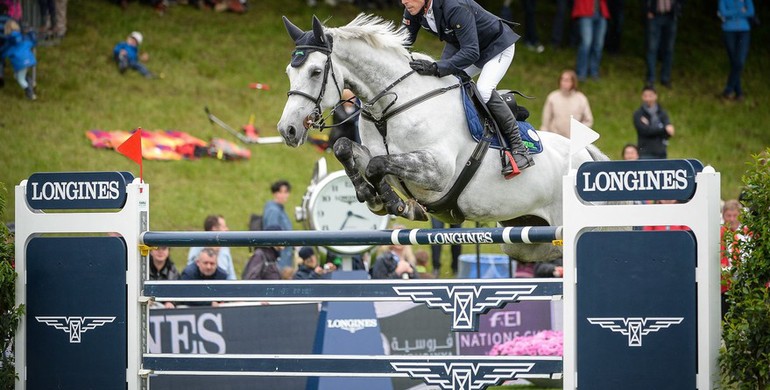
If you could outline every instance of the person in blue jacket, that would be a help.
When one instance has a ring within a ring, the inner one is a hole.
[[[741,84],[741,74],[743,70],[749,50],[751,25],[750,21],[755,15],[755,9],[752,0],[720,0],[718,4],[718,14],[722,20],[723,37],[730,63],[730,70],[726,85],[722,93],[721,97],[728,100],[743,101],[744,96]]]
[[[472,77],[479,75],[476,85],[482,99],[498,124],[501,132],[510,146],[510,152],[503,155],[503,168],[501,172],[507,179],[515,176],[520,170],[535,164],[522,142],[517,123],[511,110],[496,91],[497,85],[508,69],[514,57],[515,43],[520,37],[510,27],[511,23],[503,20],[487,11],[473,0],[401,0],[405,8],[402,24],[409,31],[409,46],[414,43],[421,27],[427,30],[446,43],[440,60],[435,62],[419,59],[410,62],[410,66],[419,74],[442,77],[463,72]]]
[[[143,36],[138,30],[130,33],[126,40],[117,44],[113,50],[114,59],[121,74],[126,72],[129,68],[137,71],[146,78],[154,78],[154,75],[140,62],[148,59],[147,53],[139,54],[139,46],[142,44]]]
[[[28,99],[33,100],[37,98],[32,85],[27,78],[30,69],[37,64],[36,58],[33,49],[36,45],[36,38],[33,31],[23,35],[16,20],[10,20],[5,23],[5,44],[0,52],[2,55],[2,62],[7,58],[13,67],[15,78],[25,93]]]

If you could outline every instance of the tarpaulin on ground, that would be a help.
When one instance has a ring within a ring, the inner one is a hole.
[[[173,160],[192,159],[204,156],[209,156],[224,160],[250,159],[251,151],[229,141],[217,138],[212,138],[211,142],[207,142],[181,131],[173,130],[158,130],[152,131],[142,130],[142,155],[144,159],[153,160]],[[94,148],[115,149],[134,133],[129,131],[109,131],[94,129],[85,133]]]

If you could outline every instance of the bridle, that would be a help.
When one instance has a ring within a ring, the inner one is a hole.
[[[310,128],[316,128],[320,130],[327,128],[339,126],[347,120],[341,123],[329,126],[325,126],[325,121],[329,116],[323,117],[323,111],[321,107],[321,103],[324,97],[329,75],[330,72],[339,96],[339,100],[335,108],[352,99],[342,100],[342,92],[336,79],[336,76],[332,64],[332,59],[331,54],[332,50],[331,39],[329,39],[330,44],[326,46],[305,45],[297,46],[295,50],[318,51],[326,55],[327,57],[324,67],[321,88],[317,97],[315,97],[305,92],[298,90],[289,90],[286,96],[299,95],[313,102],[315,106],[309,118],[310,122],[307,127]]]

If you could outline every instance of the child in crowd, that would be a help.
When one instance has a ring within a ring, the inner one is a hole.
[[[33,31],[26,34],[22,34],[19,24],[14,20],[10,20],[5,23],[4,29],[5,37],[5,43],[0,52],[2,55],[1,61],[9,60],[14,70],[14,76],[21,87],[25,92],[28,99],[33,100],[37,98],[35,94],[33,85],[27,77],[32,75],[28,71],[37,63],[33,49],[36,45],[36,39]]]
[[[149,55],[146,53],[139,54],[139,47],[142,43],[143,39],[143,35],[138,31],[134,31],[129,34],[125,41],[119,43],[114,47],[113,52],[114,59],[121,74],[125,73],[127,69],[131,68],[137,71],[144,77],[149,79],[154,78],[154,75],[140,62],[149,60]]]

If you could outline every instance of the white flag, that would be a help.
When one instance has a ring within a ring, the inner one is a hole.
[[[571,116],[570,123],[570,150],[569,154],[570,158],[569,167],[571,171],[572,168],[572,156],[582,150],[587,146],[591,144],[598,139],[599,139],[600,135]]]

